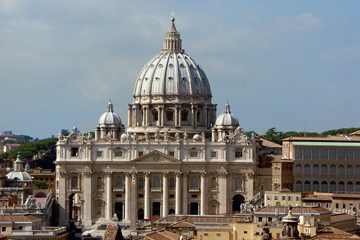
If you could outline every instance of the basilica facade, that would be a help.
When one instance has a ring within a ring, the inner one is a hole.
[[[95,128],[95,137],[84,135],[75,127],[68,136],[59,135],[57,146],[56,173],[56,195],[60,208],[60,224],[66,225],[69,221],[81,219],[85,226],[113,220],[115,215],[120,221],[131,223],[133,227],[137,219],[150,219],[157,216],[164,217],[170,214],[183,214],[202,215],[223,214],[239,210],[242,203],[252,198],[259,191],[255,176],[257,166],[257,146],[254,136],[248,137],[244,134],[236,116],[232,114],[227,102],[221,115],[216,114],[217,105],[212,103],[212,95],[209,81],[203,69],[183,50],[180,34],[175,27],[175,19],[172,17],[170,30],[166,34],[161,52],[150,60],[141,71],[134,84],[133,103],[128,105],[128,125],[125,129],[120,116],[113,111],[113,103],[109,102],[105,113],[101,115]]]

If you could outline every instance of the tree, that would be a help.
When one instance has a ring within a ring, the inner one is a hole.
[[[63,129],[60,131],[62,135],[67,136],[70,134],[70,131],[66,129]]]
[[[39,189],[47,189],[49,187],[47,183],[45,181],[41,180],[35,180],[35,183]]]
[[[277,131],[275,127],[268,129],[262,137],[265,139],[270,141],[273,142],[280,144],[281,144],[282,140],[283,132],[279,131]]]

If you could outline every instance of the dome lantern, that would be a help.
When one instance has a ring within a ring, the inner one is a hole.
[[[171,19],[172,23],[169,32],[166,33],[166,36],[164,40],[164,46],[163,51],[166,52],[179,52],[182,50],[181,47],[182,40],[180,38],[180,34],[181,33],[177,32],[175,25],[175,19],[173,16]]]

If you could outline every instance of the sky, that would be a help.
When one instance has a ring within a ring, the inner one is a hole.
[[[172,12],[174,12],[176,28],[181,34],[183,48],[205,71],[211,86],[214,103],[218,104],[217,115],[221,114],[226,100],[245,131],[254,131],[261,134],[273,127],[280,131],[299,131],[322,132],[327,130],[360,126],[359,112],[360,94],[360,13],[360,0],[344,1],[321,0],[313,1],[295,1],[287,0],[221,1],[135,0],[131,1],[111,0],[38,0],[34,1],[0,0],[0,132],[12,130],[14,134],[22,134],[41,139],[57,135],[60,130],[77,126],[82,133],[93,131],[101,114],[105,112],[110,98],[125,125],[127,125],[127,104],[132,103],[132,95],[138,74],[145,64],[161,50],[166,31],[170,28]]]

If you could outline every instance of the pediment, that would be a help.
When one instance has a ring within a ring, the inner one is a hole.
[[[150,163],[148,162],[155,163],[181,163],[181,161],[171,156],[155,150],[149,153],[135,159],[130,162],[143,163]]]

